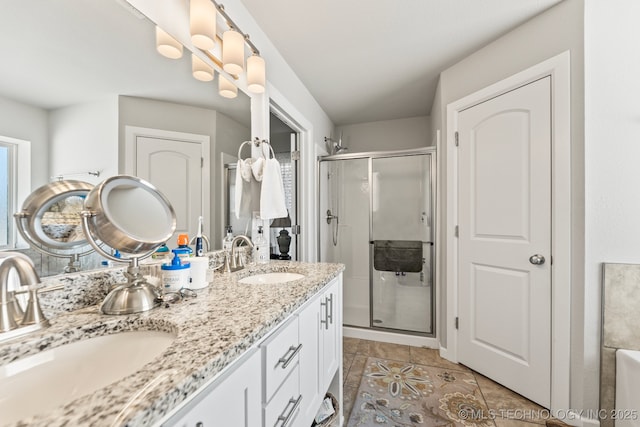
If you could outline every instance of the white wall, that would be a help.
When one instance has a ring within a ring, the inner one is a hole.
[[[48,112],[44,109],[17,102],[7,98],[0,96],[0,135],[30,141],[32,153],[31,158],[31,184],[32,190],[45,184],[49,181],[49,157]]]
[[[338,126],[331,136],[337,142],[342,134],[342,145],[349,148],[348,153],[375,151],[400,150],[424,147],[431,144],[431,119],[427,116],[362,123]]]
[[[640,264],[640,196],[637,188],[640,183],[640,81],[640,57],[638,53],[640,3],[636,0],[593,1],[587,0],[585,6],[585,267],[584,294],[584,328],[585,372],[591,377],[597,374],[601,317],[602,262]],[[636,318],[640,323],[640,313]],[[585,381],[585,386],[592,385]]]
[[[66,107],[50,111],[49,131],[50,135],[50,157],[49,166],[52,176],[75,174],[82,173],[77,176],[69,176],[70,179],[78,179],[96,184],[109,176],[117,174],[118,166],[117,97],[113,96],[103,100]],[[84,173],[90,171],[100,171],[100,177],[92,176]]]
[[[585,323],[585,312],[597,314],[601,308],[590,303],[585,306],[584,273],[584,104],[584,0],[566,0],[553,8],[539,15],[476,52],[443,72],[440,81],[441,104],[433,108],[440,108],[443,115],[440,123],[434,123],[442,132],[443,145],[447,138],[444,112],[447,104],[565,51],[570,49],[571,59],[571,120],[572,192],[571,196],[572,212],[572,281],[571,285],[572,305],[566,309],[571,311],[571,409],[598,409],[598,349],[592,342],[598,340],[599,332],[597,325]],[[439,183],[445,186],[446,166],[445,149],[439,149],[440,165]]]

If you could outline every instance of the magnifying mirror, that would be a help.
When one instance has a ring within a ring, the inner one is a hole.
[[[22,206],[22,210],[13,215],[16,221],[17,228],[23,238],[36,250],[45,254],[60,258],[70,258],[69,264],[64,268],[65,273],[79,271],[79,257],[94,252],[86,238],[81,226],[82,220],[81,213],[86,195],[93,189],[93,185],[86,182],[74,180],[59,180],[39,187],[26,198]]]
[[[176,227],[176,219],[174,210],[167,198],[150,183],[135,176],[119,175],[108,178],[93,188],[86,196],[82,213],[82,227],[89,243],[96,251],[106,258],[120,262],[129,260],[130,264],[126,273],[127,283],[118,286],[109,293],[101,305],[101,311],[106,314],[129,314],[148,310],[160,304],[162,295],[159,289],[145,281],[139,270],[139,261],[152,255],[154,251],[172,236]],[[103,250],[97,241],[121,252],[122,258],[117,258]]]

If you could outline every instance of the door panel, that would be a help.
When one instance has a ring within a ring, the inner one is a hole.
[[[550,406],[551,350],[551,262],[535,265],[528,259],[537,253],[550,261],[551,235],[551,141],[550,78],[547,77],[460,112],[458,119],[459,145],[459,314],[458,355],[459,361],[546,407]]]
[[[170,201],[175,211],[177,224],[175,233],[168,243],[171,248],[177,240],[177,235],[185,233],[192,237],[197,232],[198,218],[203,213],[202,200],[202,174],[201,169],[202,147],[199,143],[140,136],[136,137],[136,174],[156,186]]]

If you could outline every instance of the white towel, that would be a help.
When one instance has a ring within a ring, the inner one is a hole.
[[[251,170],[250,163],[249,163],[241,159],[237,163],[236,172],[234,202],[235,214],[236,218],[245,217],[251,217]],[[248,180],[245,176],[248,169]]]
[[[260,216],[262,220],[287,217],[288,213],[286,208],[285,201],[280,164],[275,158],[265,160],[263,172],[262,185],[260,196]]]

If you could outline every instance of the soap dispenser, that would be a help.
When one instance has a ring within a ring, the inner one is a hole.
[[[263,227],[258,225],[258,235],[254,241],[253,256],[254,262],[261,264],[267,263],[270,258],[269,251],[269,247],[265,238],[263,234]]]

